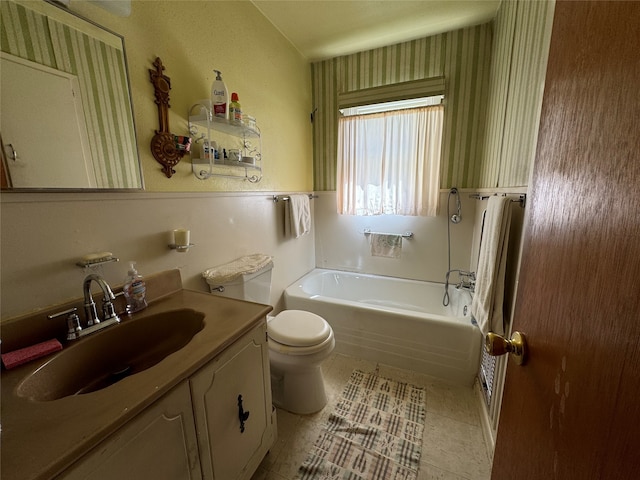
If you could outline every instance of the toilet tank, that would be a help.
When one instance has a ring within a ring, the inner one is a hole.
[[[222,296],[260,303],[270,304],[271,276],[273,265],[272,257],[261,254],[255,254],[242,257],[228,263],[211,268],[203,272],[203,276],[207,282],[211,293]]]

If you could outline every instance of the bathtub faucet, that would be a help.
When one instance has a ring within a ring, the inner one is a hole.
[[[475,293],[475,283],[476,279],[475,272],[470,272],[462,270],[457,269],[453,269],[446,272],[445,283],[445,291],[443,299],[443,305],[448,307],[450,300],[449,295],[450,277],[451,273],[457,273],[459,278],[459,282],[456,286],[457,289],[463,289],[468,291],[471,293]]]
[[[469,291],[473,293],[475,288],[475,284],[476,278],[475,272],[472,272],[457,269],[449,270],[446,274],[445,284],[446,286],[450,285],[450,277],[451,273],[458,273],[459,282],[456,286],[457,289],[464,289]]]
[[[456,289],[462,289],[467,290],[472,293],[475,291],[475,285],[476,279],[475,272],[459,271],[458,272],[460,280],[460,283],[456,285]]]

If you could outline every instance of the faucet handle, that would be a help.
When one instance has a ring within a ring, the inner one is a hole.
[[[73,308],[50,315],[48,315],[48,319],[53,319],[67,314],[67,340],[74,340],[79,338],[82,328],[80,324],[80,319],[76,312],[78,308],[74,307]]]
[[[114,306],[110,298],[105,297],[103,300],[102,310],[103,308],[103,321],[105,320],[114,319],[118,323],[121,321],[116,313]],[[115,295],[114,294],[114,298],[120,295],[123,295],[123,292]]]

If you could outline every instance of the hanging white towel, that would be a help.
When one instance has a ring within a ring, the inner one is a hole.
[[[371,255],[375,256],[393,258],[400,258],[402,246],[402,235],[392,234],[370,233],[370,241]]]
[[[305,194],[292,194],[294,195],[289,195],[288,206],[285,206],[284,217],[284,230],[285,236],[291,236],[298,238],[310,232],[311,226],[311,220],[309,196]]]
[[[503,312],[504,284],[510,223],[510,208],[511,200],[504,196],[491,196],[488,201],[485,224],[479,256],[475,289],[470,313],[477,323],[484,337],[490,331],[504,336]]]

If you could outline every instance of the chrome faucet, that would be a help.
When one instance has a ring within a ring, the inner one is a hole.
[[[471,293],[475,293],[476,273],[457,269],[453,269],[446,272],[445,281],[445,291],[443,299],[443,305],[448,307],[450,298],[449,299],[450,273],[457,273],[459,278],[459,282],[456,286],[457,289],[463,289],[468,291]]]
[[[85,278],[83,283],[84,305],[88,327],[94,325],[101,323],[96,310],[96,305],[92,298],[91,289],[91,284],[94,280],[99,285],[103,293],[103,321],[114,320],[119,323],[119,319],[115,312],[112,301],[115,300],[115,296],[107,282],[100,276],[96,274],[90,274]]]
[[[475,272],[459,271],[458,272],[460,280],[460,283],[456,285],[456,289],[464,289],[474,294],[475,290],[476,277]]]
[[[67,340],[74,340],[120,322],[120,319],[115,312],[113,301],[116,297],[107,282],[100,276],[96,274],[90,274],[85,278],[83,283],[84,305],[87,323],[86,327],[82,329],[76,307],[54,314],[48,316],[49,320],[55,318],[65,315],[67,316]],[[94,280],[100,287],[104,296],[102,305],[103,319],[99,318],[91,292],[91,285]]]

